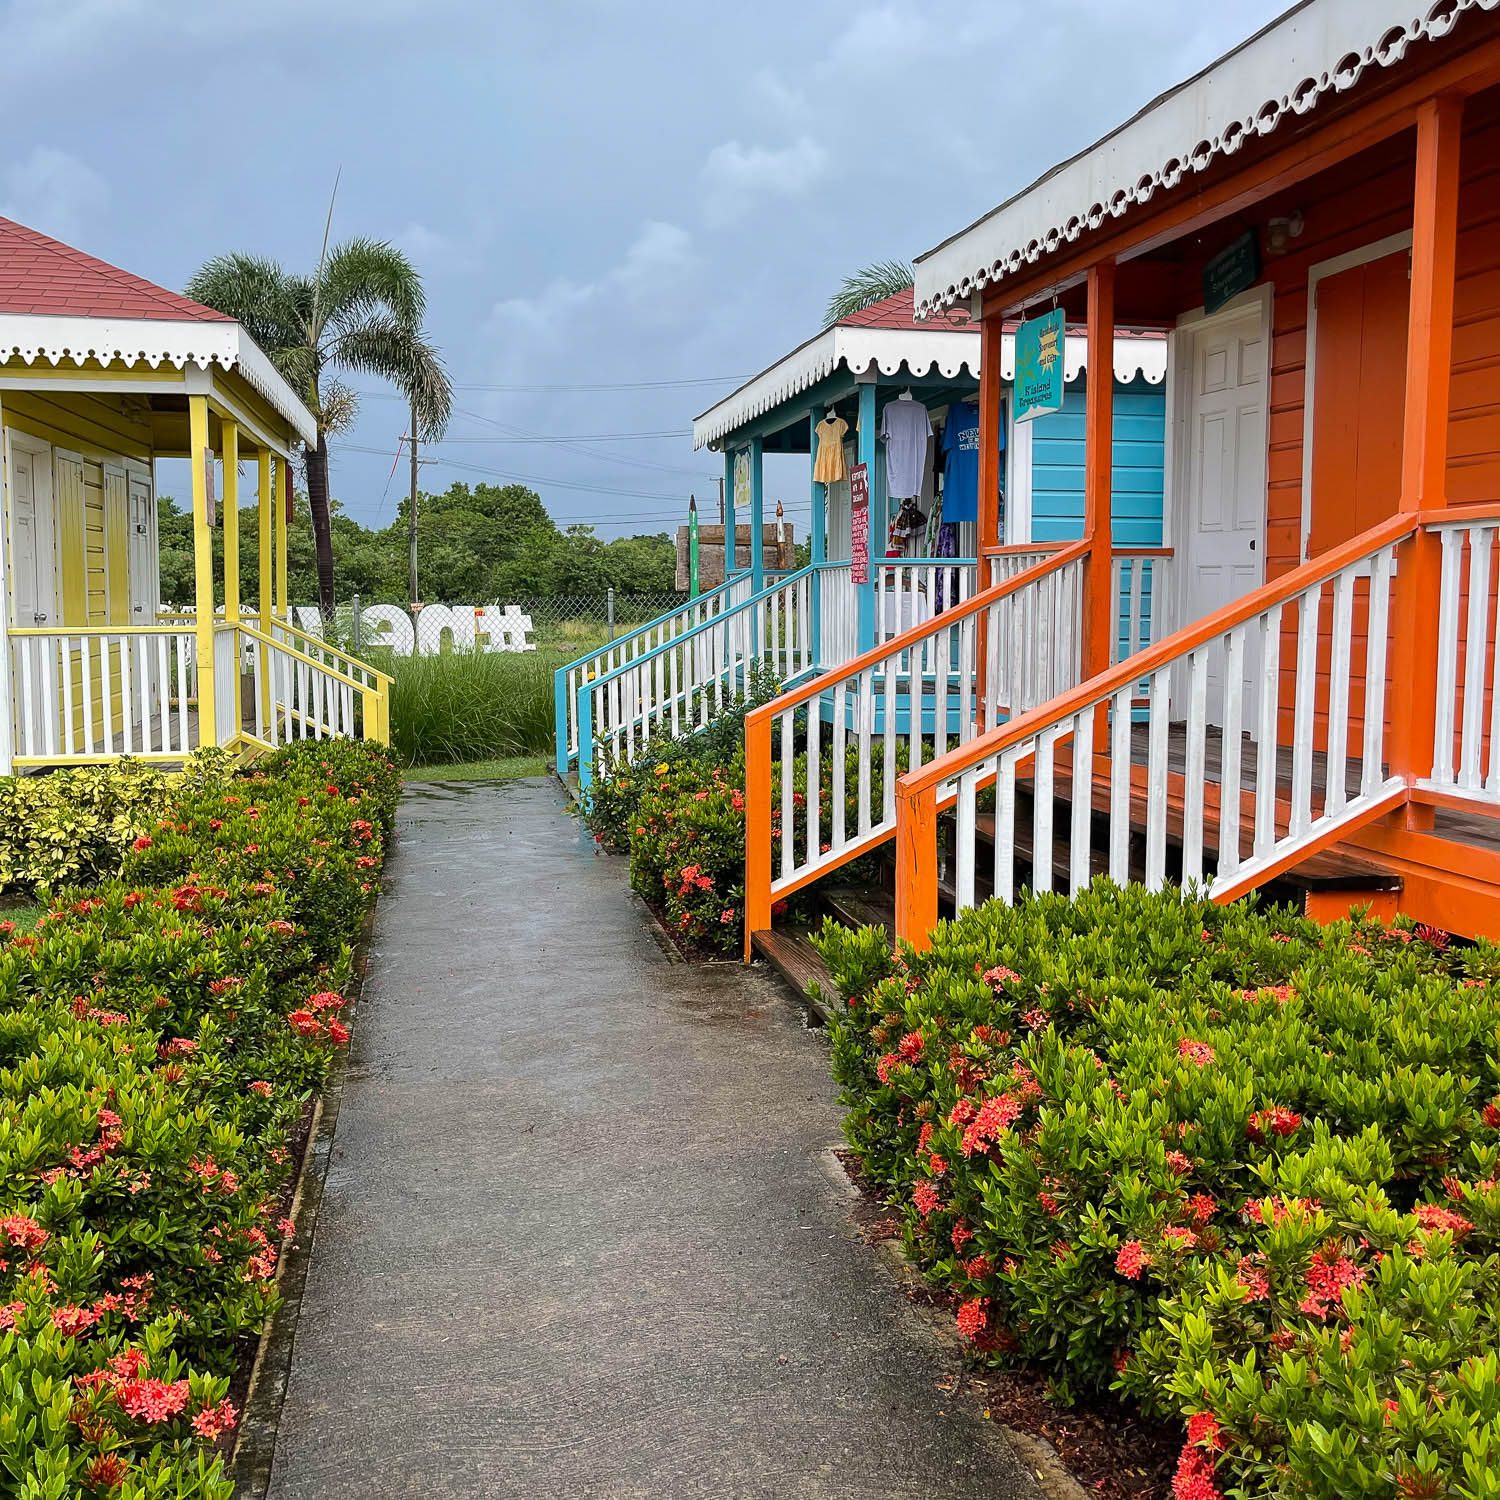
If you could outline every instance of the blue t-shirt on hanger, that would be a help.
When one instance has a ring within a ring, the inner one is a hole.
[[[978,521],[979,411],[977,403],[955,403],[949,407],[942,440],[945,463],[942,519],[946,523]],[[1003,426],[1000,435],[1000,447],[1004,446]]]

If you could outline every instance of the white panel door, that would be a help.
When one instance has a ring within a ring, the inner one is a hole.
[[[1206,325],[1192,333],[1191,386],[1186,415],[1185,485],[1177,503],[1179,588],[1177,625],[1186,626],[1259,587],[1264,577],[1267,416],[1267,331],[1261,306],[1242,315]],[[1208,671],[1209,722],[1220,722],[1224,689],[1215,652]],[[1246,681],[1255,681],[1256,663],[1246,650]]]
[[[56,588],[56,535],[50,448],[11,436],[9,493],[11,625],[21,628],[56,626],[59,616]],[[58,670],[55,643],[20,639],[12,656],[12,722],[16,727],[15,745],[18,753],[33,753],[47,742],[49,693],[55,692]],[[29,703],[29,716],[22,704]]]
[[[128,553],[130,600],[130,624],[142,627],[154,625],[158,606],[157,593],[157,557],[154,542],[154,505],[150,477],[132,469],[128,479]]]
[[[12,625],[27,628],[53,624],[57,615],[55,550],[56,545],[49,452],[13,442],[12,453],[10,508],[12,563]]]

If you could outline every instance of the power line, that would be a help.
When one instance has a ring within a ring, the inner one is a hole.
[[[704,377],[689,379],[614,382],[591,384],[485,384],[455,383],[452,389],[499,393],[566,392],[595,393],[622,390],[672,389],[718,384],[742,383],[745,377]],[[384,391],[355,391],[357,396],[385,400],[405,400],[399,393]]]
[[[581,434],[573,435],[520,435],[446,436],[439,442],[476,443],[533,443],[570,445],[583,442],[659,440],[691,437],[691,430],[665,430],[650,432]]]

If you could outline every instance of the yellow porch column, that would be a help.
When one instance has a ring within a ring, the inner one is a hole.
[[[193,502],[195,575],[196,637],[199,747],[216,745],[214,674],[214,630],[215,614],[212,536],[208,515],[207,464],[211,456],[208,428],[208,404],[206,396],[190,395],[189,400],[190,433],[189,456]]]
[[[281,457],[277,463],[275,518],[277,565],[276,570],[277,586],[277,613],[289,623],[289,601],[287,567],[287,539],[288,461]]]
[[[262,634],[269,634],[272,615],[273,524],[272,455],[269,449],[262,447],[259,453],[258,476],[258,594],[259,628]],[[257,646],[261,666],[259,670],[262,725],[270,724],[270,664],[268,651],[263,642]]]
[[[240,567],[238,525],[239,515],[238,465],[239,459],[238,427],[233,421],[223,420],[221,424],[221,451],[223,463],[223,497],[224,567],[226,610],[225,623],[233,632],[233,732],[237,740],[243,725],[238,627],[240,619]]]

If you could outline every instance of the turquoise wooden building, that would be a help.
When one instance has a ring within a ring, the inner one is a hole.
[[[1065,347],[1066,397],[1060,411],[1015,423],[1007,402],[1014,361],[1013,330],[1002,339],[1002,399],[1006,407],[997,517],[962,520],[942,535],[943,433],[980,395],[980,337],[964,311],[918,324],[908,291],[823,329],[697,417],[694,444],[724,455],[726,527],[750,523],[750,563],[703,597],[557,672],[557,767],[577,761],[581,783],[588,783],[597,742],[627,756],[658,727],[678,730],[742,687],[751,664],[759,661],[787,685],[838,668],[971,597],[979,588],[1031,566],[1083,532],[1084,338],[1068,336]],[[1160,631],[1152,605],[1151,572],[1162,545],[1166,342],[1160,335],[1122,331],[1115,338],[1114,517],[1122,651],[1128,654]],[[768,573],[762,553],[766,454],[808,455],[811,498],[810,563],[791,575]],[[933,432],[915,504],[926,523],[887,557],[893,511],[887,480],[886,407],[905,400],[922,404]],[[832,420],[844,422],[844,472],[864,463],[869,481],[867,567],[858,569],[851,478],[817,482],[818,424]],[[933,677],[923,714],[930,733],[961,711],[947,690],[968,672],[957,659],[941,674],[925,659],[915,667]],[[981,531],[1003,542],[980,558]],[[842,715],[832,693],[822,707],[825,719]],[[878,706],[867,732],[883,732]]]

